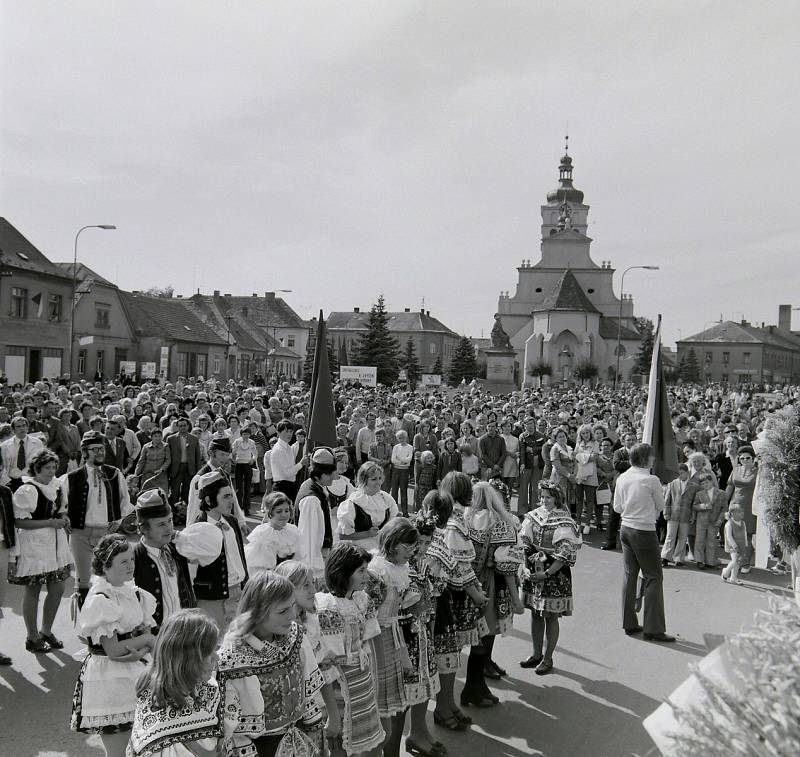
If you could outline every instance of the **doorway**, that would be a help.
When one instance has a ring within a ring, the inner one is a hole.
[[[41,350],[31,348],[29,352],[28,377],[28,382],[34,382],[38,380],[42,377],[41,368],[42,370],[42,359]]]

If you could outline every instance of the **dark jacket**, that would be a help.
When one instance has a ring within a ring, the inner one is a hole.
[[[16,543],[12,494],[11,490],[7,486],[0,485],[0,514],[2,514],[2,536],[5,542],[5,546],[8,548],[14,547]]]
[[[166,437],[165,442],[169,447],[171,455],[171,464],[168,472],[169,478],[175,478],[179,473],[182,455],[182,437],[177,433]],[[202,460],[199,443],[197,437],[190,433],[185,437],[188,441],[188,446],[186,452],[186,459],[189,475],[194,476],[200,468],[202,464]]]
[[[151,593],[157,601],[156,609],[153,614],[156,625],[160,627],[163,621],[163,594],[160,573],[157,565],[148,552],[144,544],[140,542],[134,547],[135,565],[134,582],[138,587]],[[181,608],[193,608],[197,606],[187,560],[179,553],[173,544],[169,544],[169,549],[175,561],[180,604]]]
[[[221,553],[216,560],[207,566],[199,566],[194,581],[194,592],[197,599],[210,600],[216,600],[225,599],[229,596],[226,552],[224,538]],[[235,518],[231,516],[221,516],[234,532],[245,572],[245,578],[241,585],[243,589],[248,577],[244,550],[242,533]],[[201,512],[197,522],[207,522],[207,512]]]

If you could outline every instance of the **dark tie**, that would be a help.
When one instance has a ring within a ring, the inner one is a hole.
[[[160,550],[161,558],[168,576],[174,576],[176,572],[176,566],[174,558],[168,544],[161,547]]]
[[[25,451],[24,440],[19,440],[18,445],[18,449],[17,462],[16,467],[20,470],[24,470],[26,467],[26,456]]]

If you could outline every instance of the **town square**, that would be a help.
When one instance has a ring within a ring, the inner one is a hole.
[[[263,2],[19,3],[3,0],[0,46],[4,116],[0,129],[0,646],[0,753],[22,757],[375,757],[473,755],[572,757],[786,757],[800,753],[800,334],[791,166],[797,163],[798,12],[794,4],[578,2]]]

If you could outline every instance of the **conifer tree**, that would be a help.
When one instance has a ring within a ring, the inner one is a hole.
[[[389,319],[385,308],[384,295],[380,295],[376,304],[371,307],[366,332],[360,335],[353,357],[353,364],[360,366],[373,366],[377,368],[377,382],[389,386],[396,382],[399,374],[399,343],[389,330],[388,323]]]
[[[690,382],[698,382],[700,379],[700,369],[696,353],[693,347],[691,347],[688,353],[686,363],[686,380]]]
[[[307,342],[307,346],[303,369],[303,379],[307,387],[311,387],[314,360],[314,356],[316,340],[316,330],[314,329],[310,331]]]
[[[634,371],[643,375],[649,375],[654,345],[654,323],[649,319],[642,317],[634,319],[635,325],[641,336],[639,349],[636,356]]]
[[[478,369],[475,351],[470,339],[466,336],[462,336],[457,346],[450,364],[448,378],[451,385],[459,384],[463,379],[469,382],[478,375]]]
[[[443,375],[444,370],[443,367],[441,356],[438,356],[436,360],[432,369],[432,375]]]
[[[339,365],[337,353],[334,347],[331,339],[329,339],[327,344],[328,352],[328,358],[330,374],[332,383],[336,383],[339,379]]]
[[[421,367],[418,359],[416,353],[415,345],[411,336],[408,337],[403,354],[401,358],[400,367],[406,371],[408,386],[412,392],[419,381],[421,374]]]

